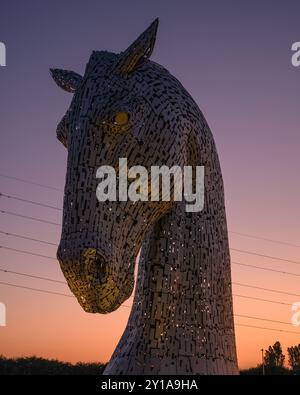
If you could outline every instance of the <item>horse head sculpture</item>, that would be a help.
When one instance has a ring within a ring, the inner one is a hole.
[[[85,311],[93,313],[108,313],[117,309],[132,293],[134,285],[134,265],[141,249],[133,306],[126,329],[105,371],[106,374],[162,374],[167,373],[196,374],[237,374],[237,369],[232,304],[230,263],[222,177],[214,140],[204,117],[196,104],[177,79],[161,66],[149,60],[155,43],[158,19],[125,50],[119,54],[102,51],[92,53],[83,77],[72,71],[50,69],[54,80],[61,88],[74,94],[70,107],[57,128],[57,137],[68,150],[67,172],[65,185],[62,234],[57,256],[69,287]],[[97,184],[96,171],[102,164],[117,168],[119,158],[127,158],[128,166],[141,165],[149,169],[153,166],[205,166],[205,186],[204,209],[199,212],[186,212],[183,201],[113,201],[99,202],[96,196]]]

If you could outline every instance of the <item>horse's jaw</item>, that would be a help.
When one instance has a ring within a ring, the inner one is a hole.
[[[115,311],[123,302],[129,298],[133,291],[134,281],[133,269],[129,267],[129,271],[123,275],[121,271],[116,270],[116,263],[111,261],[105,257],[101,252],[94,248],[88,248],[84,250],[79,254],[66,253],[61,243],[57,253],[57,256],[60,263],[61,269],[67,281],[69,287],[72,292],[85,312],[105,314]]]

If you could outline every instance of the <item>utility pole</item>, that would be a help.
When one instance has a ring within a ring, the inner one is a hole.
[[[261,351],[262,355],[262,375],[264,376],[265,375],[265,371],[264,356],[264,350],[262,347]]]

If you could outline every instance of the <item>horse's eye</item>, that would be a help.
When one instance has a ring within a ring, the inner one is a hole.
[[[129,114],[126,112],[117,112],[113,120],[113,123],[118,126],[124,126],[128,123],[129,119]]]

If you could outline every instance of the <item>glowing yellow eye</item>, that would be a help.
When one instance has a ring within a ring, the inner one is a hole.
[[[115,115],[114,120],[114,124],[119,126],[123,126],[127,124],[129,120],[129,114],[126,112],[119,112]]]

